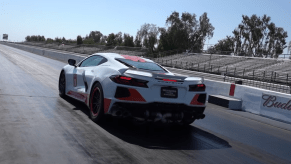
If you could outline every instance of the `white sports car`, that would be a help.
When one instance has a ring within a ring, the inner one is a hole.
[[[203,83],[203,78],[197,77],[193,77],[177,76],[153,61],[148,59],[136,56],[121,55],[113,53],[96,53],[86,58],[77,64],[75,60],[71,59],[68,60],[69,65],[64,66],[60,73],[59,82],[59,92],[61,97],[68,96],[83,102],[87,105],[90,110],[90,116],[93,121],[98,122],[103,118],[104,114],[109,114],[120,117],[129,117],[139,122],[148,122],[148,121],[169,123],[172,122],[186,125],[191,123],[196,119],[202,119],[206,116],[204,114],[206,97],[205,86]]]

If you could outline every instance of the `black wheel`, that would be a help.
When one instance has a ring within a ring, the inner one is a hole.
[[[91,120],[97,123],[101,122],[104,114],[103,97],[103,90],[101,85],[99,84],[101,83],[97,83],[92,87],[90,97],[90,116]]]
[[[64,71],[62,71],[59,78],[59,93],[60,97],[65,97],[66,93],[65,95],[66,89],[66,82],[65,75]]]

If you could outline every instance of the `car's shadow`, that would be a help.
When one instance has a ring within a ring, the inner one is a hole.
[[[156,149],[179,150],[196,150],[219,149],[230,148],[231,146],[228,142],[220,138],[215,135],[193,126],[188,126],[184,128],[179,126],[167,125],[152,124],[142,125],[134,125],[131,121],[123,119],[119,119],[111,117],[105,117],[105,121],[99,124],[100,128],[101,127],[111,134],[121,139],[126,142],[150,149]],[[84,103],[79,102],[67,97],[65,100],[75,106],[74,110],[79,110],[86,114],[89,120],[89,110]]]

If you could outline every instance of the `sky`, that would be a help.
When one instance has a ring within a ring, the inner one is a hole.
[[[283,27],[288,33],[287,44],[291,39],[291,0],[225,0],[221,1],[215,0],[158,0],[105,0],[101,1],[97,0],[52,0],[48,1],[36,0],[0,0],[0,29],[1,41],[3,34],[8,34],[9,41],[23,41],[27,35],[43,35],[47,38],[64,37],[67,39],[76,39],[77,35],[84,37],[92,31],[99,31],[105,35],[121,32],[135,36],[138,30],[145,23],[155,24],[159,27],[166,27],[165,21],[170,14],[175,11],[180,13],[187,12],[196,14],[198,19],[206,11],[210,21],[215,28],[213,37],[204,44],[216,44],[218,40],[225,38],[228,35],[233,35],[232,32],[242,21],[242,15],[246,15],[250,16],[254,14],[261,17],[265,14],[271,17],[271,22],[275,23],[277,27]],[[286,49],[283,53],[287,53]]]

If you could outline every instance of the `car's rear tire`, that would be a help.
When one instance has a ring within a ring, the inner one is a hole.
[[[104,103],[103,91],[102,87],[100,83],[95,83],[91,90],[90,97],[89,110],[90,108],[90,116],[91,120],[97,123],[99,123],[103,120],[104,112],[104,106],[103,101]]]
[[[187,120],[183,121],[183,125],[186,126],[191,124],[197,119],[191,119],[193,120],[189,120],[185,121]]]
[[[66,80],[64,71],[62,71],[59,78],[59,93],[60,97],[63,97],[63,99],[66,95],[65,91],[66,93]]]

